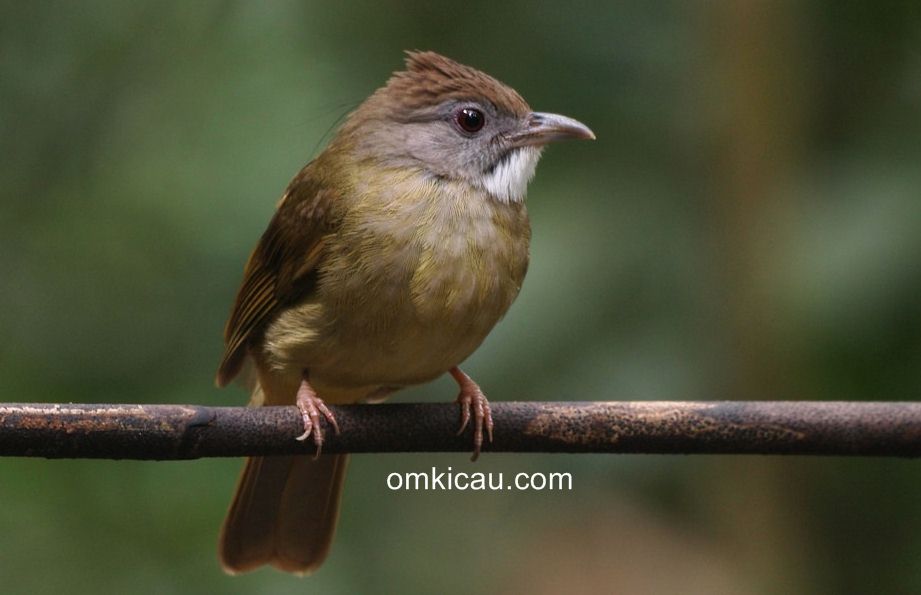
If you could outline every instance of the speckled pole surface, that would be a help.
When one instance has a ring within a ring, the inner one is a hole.
[[[492,402],[496,439],[483,447],[488,452],[714,454],[776,454],[915,457],[921,455],[921,402],[814,402],[800,401],[751,402]],[[293,440],[303,430],[296,407],[211,407],[184,405],[0,404],[0,456],[63,458],[148,459],[157,460],[300,453],[314,454],[313,443]],[[337,436],[327,427],[324,453],[421,452],[471,451],[471,429],[457,437],[459,411],[455,403],[331,406],[342,432]]]

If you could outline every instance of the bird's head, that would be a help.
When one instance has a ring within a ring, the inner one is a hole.
[[[563,139],[595,139],[593,132],[582,123],[562,115],[534,112],[516,91],[484,73],[432,52],[408,52],[405,70],[398,72],[351,114],[334,142],[345,147],[360,161],[368,160],[390,167],[408,168],[428,177],[462,181],[487,192],[497,200],[505,202],[523,200],[544,144]]]

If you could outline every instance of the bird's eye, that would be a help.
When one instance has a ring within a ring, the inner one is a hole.
[[[475,133],[482,129],[485,123],[486,118],[482,111],[475,108],[466,107],[458,111],[455,117],[457,124],[465,131],[469,133]]]

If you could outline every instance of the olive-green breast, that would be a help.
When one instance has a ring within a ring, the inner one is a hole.
[[[311,370],[311,375],[330,385],[402,385],[428,381],[469,357],[516,298],[527,269],[530,230],[526,209],[522,202],[502,203],[480,191],[459,183],[426,179],[409,173],[391,171],[375,177],[374,187],[354,185],[353,203],[347,206],[338,232],[324,241],[327,247],[319,271],[318,292],[306,302],[281,314],[267,334],[267,348],[275,349],[279,358]]]

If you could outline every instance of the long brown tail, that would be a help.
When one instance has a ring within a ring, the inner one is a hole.
[[[299,574],[310,574],[318,568],[328,554],[337,522],[340,496],[349,455],[323,455],[315,459],[308,456],[255,457],[248,459],[223,526],[219,542],[219,557],[225,571],[234,574],[252,570],[264,564],[270,564],[281,570]]]

